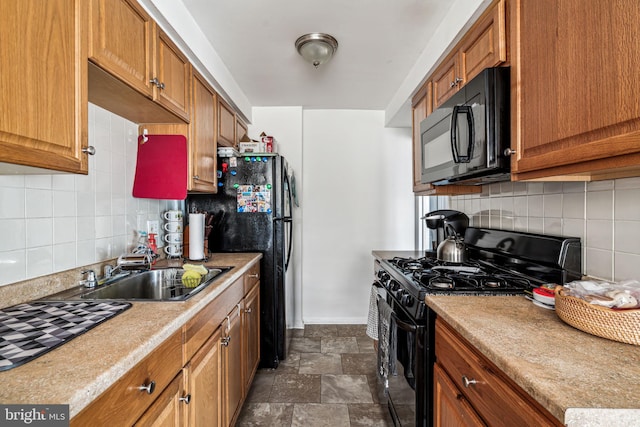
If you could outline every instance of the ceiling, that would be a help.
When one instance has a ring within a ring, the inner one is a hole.
[[[454,2],[449,0],[181,0],[215,50],[252,106],[301,106],[308,109],[352,109],[385,110],[414,65]],[[316,69],[297,54],[294,44],[298,37],[309,32],[324,32],[332,35],[338,40],[339,46],[332,60]],[[411,119],[408,109],[401,123],[410,127]]]

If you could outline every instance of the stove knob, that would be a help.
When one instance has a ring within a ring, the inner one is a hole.
[[[400,301],[401,303],[402,304],[407,307],[411,307],[413,305],[414,301],[410,294],[408,292],[403,295],[402,296]]]
[[[400,285],[395,280],[391,280],[390,283],[390,289],[395,292],[396,291],[399,289],[400,289]]]

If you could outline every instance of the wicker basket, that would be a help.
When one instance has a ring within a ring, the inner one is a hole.
[[[566,323],[587,333],[612,340],[629,344],[640,345],[640,309],[622,310],[613,310],[605,307],[594,305],[575,297],[565,295],[562,286],[556,286],[555,291],[555,307],[557,315]]]

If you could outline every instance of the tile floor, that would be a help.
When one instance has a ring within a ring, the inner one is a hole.
[[[238,419],[237,426],[311,427],[387,427],[393,425],[384,401],[376,390],[376,355],[373,348],[373,341],[365,335],[366,325],[307,325],[304,330],[294,330],[288,356],[276,370],[262,369],[258,371]]]

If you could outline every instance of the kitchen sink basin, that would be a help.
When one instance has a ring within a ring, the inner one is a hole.
[[[205,288],[216,279],[234,267],[220,267],[218,268],[210,268],[208,272],[199,282],[190,287],[186,286],[182,283],[182,274],[184,270],[177,268],[164,268],[132,273],[116,279],[103,285],[93,288],[78,287],[47,297],[48,300],[60,299],[67,300],[115,300],[138,301],[185,301]]]

